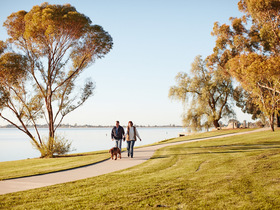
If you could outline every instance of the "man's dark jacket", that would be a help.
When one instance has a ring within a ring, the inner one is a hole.
[[[116,133],[117,127],[115,126],[112,130],[111,134],[111,138],[114,139],[118,139],[116,140],[122,139],[125,133],[123,127],[121,126],[118,127],[118,133]]]

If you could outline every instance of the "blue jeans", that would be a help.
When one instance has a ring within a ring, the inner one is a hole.
[[[127,141],[127,146],[128,156],[131,155],[129,156],[133,157],[133,150],[135,142],[135,140],[130,140],[132,141]]]
[[[122,139],[117,139],[119,140],[115,139],[115,147],[117,147],[121,150],[122,143]]]

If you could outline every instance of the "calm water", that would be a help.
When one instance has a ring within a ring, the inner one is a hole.
[[[114,142],[111,141],[111,128],[64,128],[58,130],[57,134],[64,136],[68,140],[72,141],[72,148],[77,149],[71,153],[87,152],[91,151],[106,150],[114,146]],[[0,128],[0,161],[7,161],[24,159],[37,157],[41,156],[39,152],[33,148],[28,137],[22,132],[16,129],[12,128]],[[143,141],[137,141],[135,146],[140,146],[171,138],[177,137],[179,133],[184,131],[183,128],[165,128],[160,127],[156,128],[138,128],[139,133]],[[48,135],[48,129],[40,129],[41,135],[46,136]],[[123,147],[126,147],[126,142],[123,142]]]

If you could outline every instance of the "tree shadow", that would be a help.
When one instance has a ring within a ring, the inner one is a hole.
[[[172,147],[167,150],[172,151],[172,154],[169,155],[188,155],[209,154],[223,154],[238,153],[242,153],[255,151],[262,150],[269,150],[280,149],[280,141],[275,141],[273,142],[260,142],[257,144],[239,144],[225,145],[209,146],[193,147],[189,147],[183,146],[185,147]],[[191,151],[188,153],[184,153],[178,151],[182,151],[183,148],[186,151]],[[197,152],[193,151],[193,152],[190,150],[203,150]],[[162,156],[165,157],[167,156]]]
[[[149,158],[152,159],[163,159],[171,157],[173,155],[158,155],[160,156],[156,156]]]

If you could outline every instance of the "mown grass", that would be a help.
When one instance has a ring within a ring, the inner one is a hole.
[[[39,158],[14,161],[0,162],[0,180],[15,178],[34,175],[42,174],[74,168],[83,166],[96,163],[104,160],[109,158],[110,156],[107,150],[105,151],[92,152],[86,153],[69,155],[55,158],[43,159]]]
[[[63,157],[48,159],[42,159],[38,158],[15,161],[0,162],[0,180],[22,177],[47,173],[69,169],[92,164],[108,159],[110,156],[107,150],[105,151],[91,152],[87,153],[68,155]],[[173,142],[178,141],[184,141],[193,139],[209,137],[228,134],[230,133],[234,133],[252,130],[253,129],[236,129],[232,130],[224,130],[214,131],[202,133],[196,133],[192,135],[173,139],[165,140],[154,144],[160,144]]]
[[[198,142],[188,143],[163,148],[157,151],[152,159],[138,166],[109,174],[74,182],[0,196],[0,208],[5,209],[151,209],[161,207],[171,209],[280,209],[280,203],[280,148],[279,129],[275,132],[266,131]]]
[[[158,144],[170,143],[175,142],[185,141],[198,139],[202,138],[206,138],[210,137],[226,135],[227,134],[231,134],[244,132],[256,130],[258,129],[254,128],[247,128],[245,129],[229,129],[217,130],[208,132],[198,133],[194,133],[190,135],[180,137],[176,138],[173,138],[165,140],[158,142]]]

